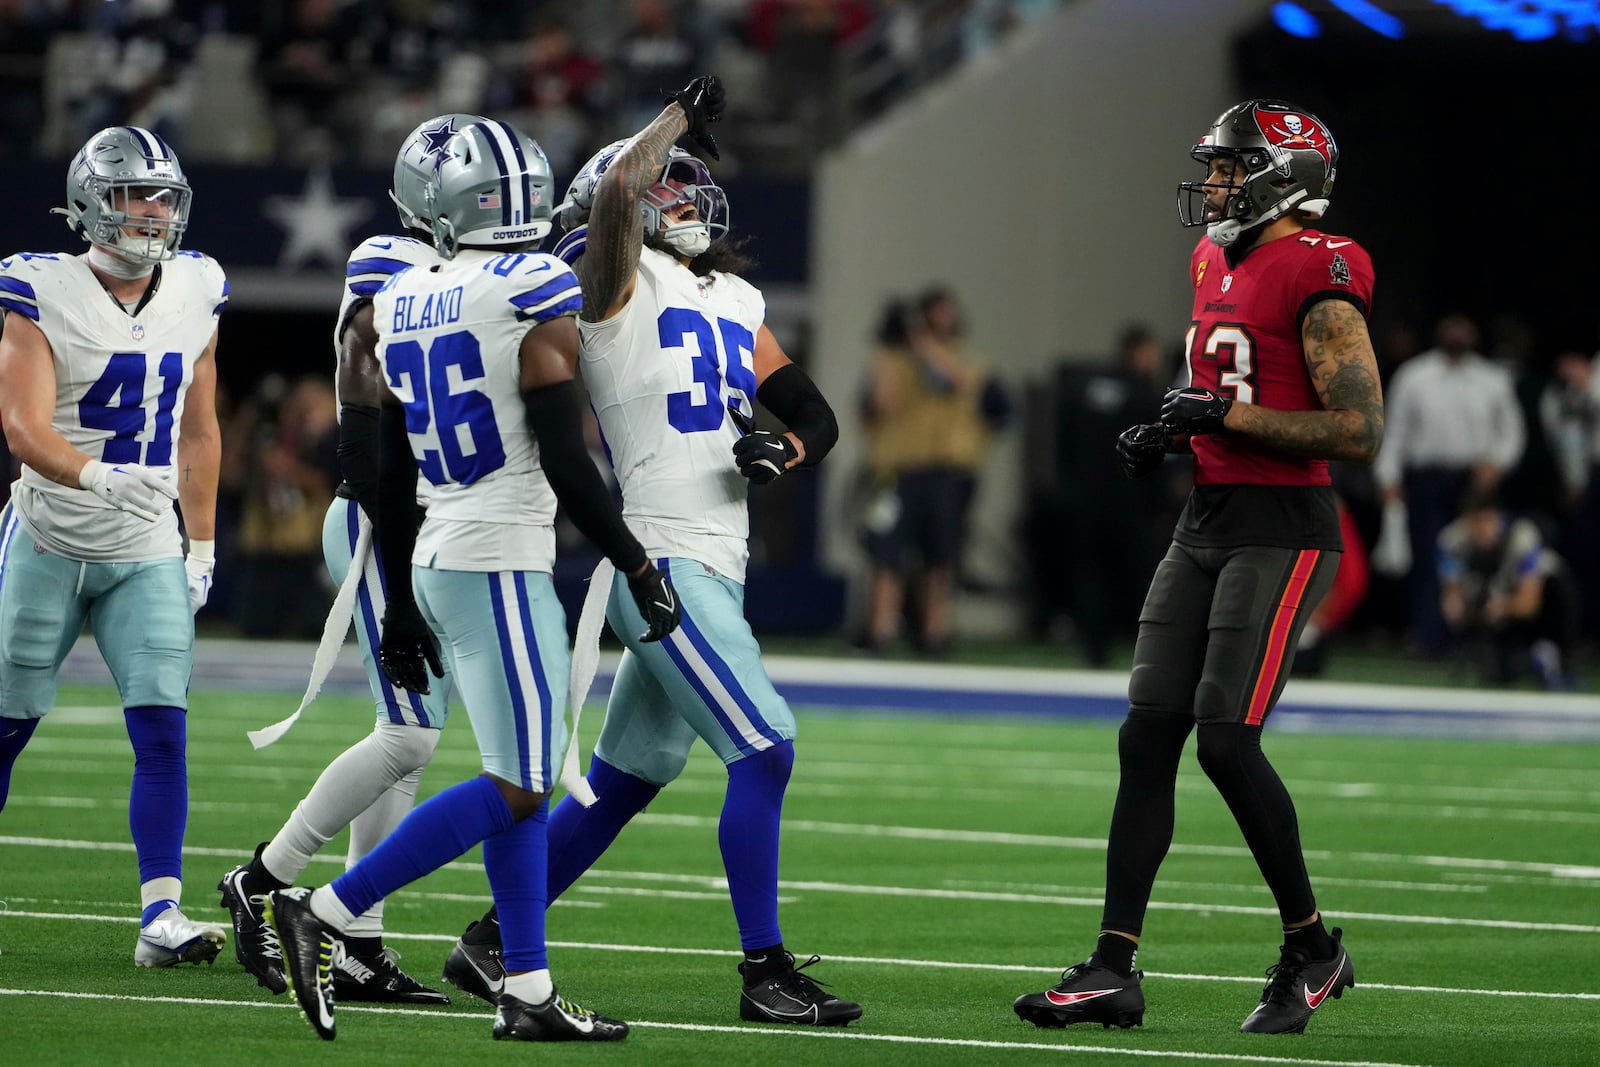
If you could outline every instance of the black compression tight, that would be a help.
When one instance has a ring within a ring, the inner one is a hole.
[[[1212,723],[1200,725],[1197,734],[1199,762],[1231,810],[1276,902],[1284,925],[1304,922],[1317,908],[1304,861],[1294,804],[1284,784],[1261,749],[1262,728],[1258,725]]]

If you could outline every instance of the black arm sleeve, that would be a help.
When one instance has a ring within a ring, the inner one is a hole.
[[[814,466],[826,456],[838,440],[838,425],[831,407],[811,380],[800,367],[791,363],[783,366],[767,376],[757,391],[757,398],[803,443],[805,455],[800,466]]]
[[[606,555],[624,575],[631,575],[648,561],[643,548],[625,524],[621,512],[590,457],[583,440],[579,408],[573,382],[565,381],[523,392],[528,426],[538,440],[540,464],[555,494],[580,532]]]
[[[350,488],[356,501],[371,520],[377,513],[377,494],[379,477],[378,454],[380,431],[380,414],[378,408],[343,403],[340,409],[339,433],[336,453],[341,477]]]
[[[376,512],[373,516],[374,540],[380,560],[387,601],[392,604],[414,603],[410,574],[418,527],[416,496],[418,469],[412,453],[406,429],[404,410],[397,404],[383,405],[378,421]]]

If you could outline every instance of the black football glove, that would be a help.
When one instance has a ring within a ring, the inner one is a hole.
[[[391,600],[385,608],[378,658],[381,669],[392,684],[409,691],[425,695],[431,691],[425,666],[436,677],[443,678],[439,642],[421,615],[414,601],[400,606]]]
[[[1160,420],[1172,434],[1195,435],[1224,433],[1224,420],[1233,403],[1232,399],[1209,389],[1188,387],[1169,391],[1164,399]]]
[[[1128,478],[1134,479],[1145,477],[1159,469],[1170,447],[1171,435],[1162,423],[1137,424],[1119,434],[1116,449],[1122,473]]]
[[[644,572],[636,576],[627,576],[630,592],[640,613],[649,627],[637,640],[647,643],[659,641],[678,627],[681,617],[681,608],[679,599],[667,575],[647,561]]]
[[[693,138],[715,160],[720,160],[717,143],[707,128],[708,124],[719,120],[725,105],[725,92],[720,78],[714,75],[696,77],[683,89],[677,92],[662,91],[664,99],[667,103],[676,102],[681,106],[688,120],[687,135]]]
[[[798,457],[798,450],[786,434],[758,430],[740,437],[733,444],[732,451],[741,474],[754,484],[767,484],[786,473],[788,463]]]

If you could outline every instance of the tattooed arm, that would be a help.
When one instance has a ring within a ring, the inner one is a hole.
[[[1301,329],[1307,369],[1323,405],[1323,411],[1284,411],[1236,401],[1225,418],[1226,429],[1290,454],[1313,458],[1371,463],[1378,454],[1384,431],[1383,397],[1372,343],[1362,313],[1348,301],[1335,298],[1321,301],[1311,308]]]
[[[671,103],[645,128],[628,141],[597,184],[588,225],[587,248],[576,269],[584,295],[582,317],[591,322],[607,321],[625,307],[633,294],[643,239],[639,203],[644,193],[661,175],[674,142],[688,130],[688,119],[679,103]]]

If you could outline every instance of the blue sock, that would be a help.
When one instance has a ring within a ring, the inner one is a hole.
[[[392,833],[362,860],[332,883],[332,890],[353,915],[359,915],[392,892],[462,856],[476,844],[513,826],[512,812],[495,784],[487,777],[479,776],[445,790],[413,809]]]
[[[0,717],[0,811],[3,811],[8,794],[13,765],[35,730],[39,720],[34,718],[14,718]]]
[[[509,973],[548,969],[545,935],[548,865],[547,833],[550,810],[547,799],[534,814],[503,831],[485,839],[483,843],[484,864],[499,916],[505,970]]]
[[[558,803],[550,819],[548,837],[549,869],[549,901],[555,901],[599,858],[634,815],[643,810],[659,791],[660,787],[618,769],[594,755],[586,777],[598,799],[593,806],[585,808],[568,794]]]
[[[129,803],[129,824],[138,859],[140,883],[162,877],[182,878],[182,846],[186,826],[188,794],[186,768],[186,717],[183,710],[172,706],[148,706],[125,709],[125,724],[135,756]]]
[[[178,906],[178,902],[170,899],[165,899],[154,902],[143,909],[141,915],[141,926],[146,926],[154,919],[170,908]]]
[[[782,803],[794,761],[793,742],[786,741],[728,765],[728,787],[720,819],[718,836],[742,947],[755,950],[782,943],[777,912],[779,837]]]

